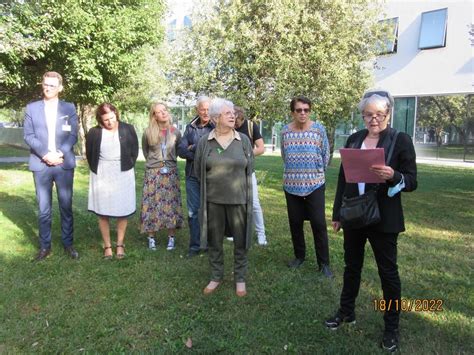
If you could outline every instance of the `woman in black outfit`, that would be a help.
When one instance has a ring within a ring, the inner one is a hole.
[[[397,238],[399,233],[405,230],[404,219],[401,200],[401,191],[408,192],[417,189],[417,177],[416,156],[411,136],[401,132],[395,137],[396,131],[388,126],[394,101],[391,95],[385,91],[376,91],[366,93],[359,105],[366,128],[351,135],[348,139],[345,147],[364,149],[379,148],[385,148],[385,160],[394,137],[395,144],[389,165],[373,166],[372,171],[386,182],[380,184],[360,183],[346,183],[343,168],[341,164],[333,210],[333,228],[336,232],[341,228],[340,217],[340,210],[343,197],[354,197],[370,190],[377,189],[377,197],[381,218],[380,223],[360,229],[344,229],[344,255],[345,265],[343,285],[340,301],[340,307],[335,315],[324,323],[331,329],[336,329],[344,322],[355,323],[355,301],[359,291],[364,255],[365,242],[369,240],[376,260],[383,291],[383,297],[387,305],[391,303],[391,309],[387,309],[384,314],[385,328],[381,347],[389,351],[395,351],[398,346],[399,309],[401,293],[401,286],[397,263]]]

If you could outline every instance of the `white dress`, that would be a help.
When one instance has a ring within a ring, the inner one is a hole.
[[[133,214],[136,210],[136,201],[135,176],[133,168],[127,171],[121,171],[119,134],[118,129],[114,132],[106,129],[102,129],[102,136],[97,174],[90,171],[88,203],[88,210],[93,212],[100,216],[117,217],[125,217]]]

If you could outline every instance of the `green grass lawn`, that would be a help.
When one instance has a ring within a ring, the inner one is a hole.
[[[289,270],[285,264],[293,257],[284,197],[281,186],[282,164],[278,156],[258,157],[256,166],[269,243],[267,248],[254,247],[249,251],[248,296],[242,299],[235,297],[232,276],[232,244],[226,241],[225,282],[216,293],[205,297],[201,291],[208,281],[209,269],[207,257],[203,256],[189,260],[185,258],[188,242],[187,227],[177,233],[177,250],[166,252],[164,233],[159,236],[159,249],[155,252],[147,251],[146,238],[138,233],[138,216],[131,217],[126,241],[127,257],[121,261],[102,261],[101,239],[95,216],[87,212],[88,170],[83,162],[76,170],[74,190],[75,244],[81,255],[80,261],[69,260],[62,252],[57,203],[54,207],[53,234],[53,255],[43,263],[35,264],[30,262],[37,249],[36,206],[33,179],[25,164],[0,164],[0,349],[0,353],[156,352],[161,353],[186,352],[185,341],[191,337],[194,351],[205,353],[345,353],[354,354],[381,353],[379,344],[383,328],[382,313],[374,311],[374,300],[383,296],[371,248],[367,246],[360,294],[357,300],[357,324],[334,331],[326,330],[322,322],[336,310],[342,282],[343,264],[342,235],[330,232],[330,252],[335,279],[329,282],[316,272],[315,254],[309,226],[305,226],[308,247],[307,262],[298,270]],[[474,174],[469,170],[421,165],[419,169],[419,190],[404,197],[407,231],[399,236],[399,262],[403,297],[407,299],[442,299],[443,312],[406,312],[401,315],[401,351],[408,354],[474,354],[474,294],[472,285],[474,212]],[[326,216],[330,219],[339,160],[328,170]],[[144,165],[141,161],[137,167],[137,206],[140,201]],[[185,165],[180,161],[181,173]]]

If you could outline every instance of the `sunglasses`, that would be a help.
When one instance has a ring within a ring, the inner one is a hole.
[[[387,98],[391,106],[393,107],[394,103],[393,97],[386,91],[385,91],[379,90],[381,91],[373,91],[367,92],[363,95],[363,99],[365,99],[371,97],[371,96],[376,95]]]
[[[390,97],[388,93],[389,92],[383,91],[372,91],[370,92],[366,92],[363,97],[363,98],[367,98],[372,96],[375,95],[376,95],[388,98]]]
[[[294,110],[295,112],[300,113],[304,112],[305,113],[309,113],[311,110],[308,108],[298,108]]]

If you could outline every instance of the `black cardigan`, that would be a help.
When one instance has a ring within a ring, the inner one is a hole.
[[[126,171],[133,168],[137,159],[139,150],[137,135],[133,126],[124,122],[120,122],[118,127],[121,153],[121,171]],[[102,135],[102,129],[99,125],[89,130],[86,136],[86,157],[91,171],[97,174],[97,170],[99,161],[100,150]]]
[[[365,187],[366,191],[374,189],[379,185],[377,196],[382,221],[378,224],[370,227],[370,229],[380,232],[391,233],[399,233],[405,231],[404,219],[401,198],[401,192],[392,197],[388,197],[387,193],[389,187],[394,186],[401,181],[401,173],[404,177],[405,187],[402,191],[407,192],[414,191],[417,187],[417,175],[416,156],[414,146],[411,137],[405,133],[400,132],[398,135],[391,160],[390,165],[395,171],[393,179],[381,184],[373,184],[367,183]],[[339,174],[335,199],[334,203],[332,221],[340,221],[339,214],[343,196],[352,197],[359,195],[357,183],[346,183],[343,167],[341,163]],[[369,131],[366,128],[351,135],[348,139],[345,146],[347,148],[360,148]],[[388,128],[380,133],[380,137],[377,147],[383,147],[385,150],[385,158],[387,158],[388,151],[395,132],[393,128]]]

